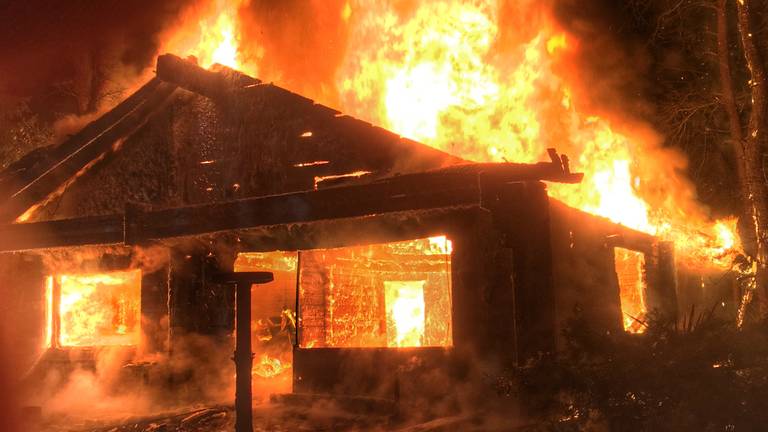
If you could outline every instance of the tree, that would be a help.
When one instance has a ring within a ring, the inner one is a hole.
[[[768,105],[766,94],[768,84],[763,60],[753,32],[753,15],[750,7],[753,0],[736,0],[736,11],[737,31],[749,80],[747,82],[749,97],[747,120],[743,121],[738,109],[734,93],[734,83],[736,79],[731,67],[729,39],[728,0],[716,0],[718,61],[723,106],[728,116],[731,141],[736,159],[736,164],[743,215],[748,218],[749,237],[754,236],[754,250],[755,274],[754,283],[761,314],[768,315],[768,193],[763,166],[763,160],[765,156],[766,120]]]

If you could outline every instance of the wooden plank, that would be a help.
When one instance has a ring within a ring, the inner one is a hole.
[[[391,212],[475,204],[479,204],[479,190],[477,182],[464,175],[435,176],[420,178],[417,184],[408,175],[385,182],[346,188],[331,188],[323,190],[271,196],[190,207],[161,210],[144,213],[137,216],[137,220],[126,222],[126,236],[137,242],[153,239],[176,237],[263,226],[365,216]]]
[[[89,245],[118,244],[123,242],[123,215],[118,215],[90,217],[31,223],[12,224],[0,226],[0,251],[18,251],[23,250],[70,246]]]
[[[135,206],[128,206],[126,216],[114,215],[0,226],[0,251],[10,251],[82,245],[113,244],[123,243],[134,244],[152,240],[266,226],[365,216],[393,212],[466,205],[479,204],[479,190],[476,182],[463,175],[434,176],[414,182],[406,177],[369,185],[279,195],[202,205],[151,211],[145,211]]]
[[[219,99],[229,97],[236,90],[260,84],[259,80],[228,68],[218,72],[207,70],[191,62],[171,54],[158,56],[156,68],[157,77],[165,82],[172,83],[186,90],[194,92],[212,99]]]

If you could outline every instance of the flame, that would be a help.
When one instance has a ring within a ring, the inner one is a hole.
[[[245,57],[241,49],[239,13],[239,9],[248,3],[244,0],[214,0],[203,3],[202,7],[189,10],[182,21],[187,22],[195,22],[197,25],[189,25],[174,29],[172,33],[166,37],[161,51],[178,53],[183,55],[194,56],[202,67],[209,68],[215,65],[226,66],[254,76],[258,76],[258,70],[253,61]]]
[[[425,319],[424,286],[426,281],[384,281],[387,317],[395,331],[388,335],[388,347],[422,347],[425,329]]]
[[[614,254],[615,264],[619,284],[620,292],[621,311],[623,316],[624,330],[634,333],[640,333],[644,332],[646,327],[644,323],[647,312],[647,307],[645,297],[646,286],[643,269],[644,261],[644,257],[642,253],[621,248],[614,248]]]
[[[660,147],[657,135],[626,120],[593,112],[581,99],[590,92],[572,78],[578,71],[571,65],[580,52],[580,40],[559,27],[545,6],[530,6],[539,13],[526,25],[537,30],[529,34],[501,23],[503,7],[497,0],[439,0],[403,5],[395,1],[366,2],[349,0],[340,5],[341,21],[350,28],[346,55],[337,71],[338,100],[342,110],[439,149],[478,162],[510,161],[528,163],[547,159],[546,149],[552,146],[573,157],[572,169],[586,173],[582,185],[549,184],[550,195],[568,205],[676,243],[677,257],[687,265],[727,268],[740,248],[733,220],[712,221],[696,200],[693,187],[678,173],[685,169],[684,157]],[[190,11],[185,21],[197,23],[177,29],[164,46],[165,51],[194,55],[205,68],[218,62],[258,77],[258,62],[263,55],[257,41],[247,41],[253,58],[245,58],[241,48],[239,10],[247,5],[246,0],[211,0],[202,8]],[[513,44],[502,30],[517,33]]]
[[[453,250],[452,241],[448,239],[445,235],[428,238],[429,247],[423,252],[428,255],[434,254],[441,255],[451,255]]]
[[[270,356],[266,354],[261,354],[259,362],[255,363],[252,369],[253,374],[265,378],[272,378],[277,376],[286,371],[291,369],[291,363],[286,361],[282,361],[278,358]]]
[[[137,345],[139,338],[140,308],[140,290],[141,270],[99,274],[50,276],[46,279],[47,328],[46,334],[49,346],[94,346]],[[52,309],[58,294],[58,312]],[[58,326],[58,336],[54,331],[54,320]]]
[[[537,34],[517,46],[505,46],[500,36],[499,5],[494,1],[440,1],[418,3],[413,13],[403,13],[388,3],[356,5],[350,14],[352,27],[347,59],[338,74],[343,109],[413,139],[473,161],[496,161],[533,162],[546,159],[546,148],[555,147],[576,158],[572,168],[585,173],[585,181],[579,186],[556,184],[549,185],[550,195],[574,207],[641,231],[675,241],[679,256],[691,264],[728,267],[728,254],[738,249],[734,225],[729,221],[710,221],[695,199],[692,186],[676,173],[685,166],[681,156],[660,148],[653,135],[626,122],[598,115],[585,109],[573,95],[582,94],[567,79],[568,59],[578,55],[579,41],[545,17]]]
[[[451,315],[451,260],[452,242],[445,235],[427,238],[360,246],[302,251],[301,258],[300,281],[299,345],[303,348],[346,347],[397,347],[452,346]]]

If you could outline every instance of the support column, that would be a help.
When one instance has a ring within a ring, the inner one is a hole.
[[[251,285],[267,283],[273,281],[273,274],[269,272],[232,272],[230,273],[221,273],[213,276],[212,281],[219,283],[235,283],[236,305],[236,344],[234,358],[236,368],[235,421],[235,432],[253,432],[252,407],[252,370],[253,356],[251,342]]]

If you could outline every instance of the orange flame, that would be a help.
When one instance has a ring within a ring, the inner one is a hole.
[[[46,281],[47,328],[46,333],[48,344],[56,346],[102,346],[137,345],[139,340],[140,306],[140,286],[141,274],[140,270],[87,275],[69,275],[49,276]],[[58,302],[58,311],[53,309]],[[58,335],[53,331],[58,326]]]
[[[373,120],[396,132],[473,161],[497,161],[534,162],[546,159],[546,148],[555,147],[574,157],[574,169],[585,173],[585,181],[579,186],[555,184],[549,186],[550,195],[573,207],[601,216],[629,227],[675,241],[680,256],[691,264],[728,267],[728,253],[738,248],[733,221],[709,221],[704,210],[696,202],[692,187],[676,173],[684,165],[679,155],[660,149],[652,135],[632,127],[582,110],[569,83],[557,72],[564,67],[566,58],[578,53],[578,41],[549,22],[543,22],[539,33],[518,47],[500,52],[498,5],[493,1],[442,1],[422,2],[412,14],[402,14],[385,5],[371,6],[354,10],[348,60],[339,73],[343,107],[352,114]]]
[[[258,76],[258,71],[253,62],[243,56],[240,45],[240,38],[238,10],[246,4],[245,0],[212,0],[199,9],[191,9],[182,20],[186,22],[196,22],[194,26],[183,26],[174,30],[166,39],[161,51],[178,53],[184,55],[194,56],[202,67],[208,68],[217,64],[239,70],[254,76]]]
[[[272,378],[277,376],[286,371],[291,369],[291,362],[282,361],[275,357],[271,357],[266,354],[262,354],[258,363],[255,363],[252,370],[252,373],[263,378]]]
[[[587,175],[580,186],[553,184],[549,186],[551,196],[574,207],[641,231],[675,241],[678,254],[688,265],[729,267],[731,256],[740,249],[733,220],[711,221],[696,200],[693,188],[679,173],[685,168],[684,157],[658,146],[658,138],[635,125],[588,111],[573,95],[580,94],[563,72],[569,70],[568,59],[579,55],[579,38],[560,30],[545,10],[536,34],[515,46],[503,42],[500,27],[501,4],[494,0],[438,0],[414,4],[412,11],[405,12],[394,2],[344,2],[340,11],[344,23],[350,27],[346,54],[337,74],[341,109],[426,144],[473,161],[536,162],[547,158],[546,149],[553,146],[573,157],[573,168]],[[244,60],[240,49],[238,12],[245,0],[211,0],[206,9],[191,12],[198,25],[174,32],[164,50],[195,55],[206,68],[217,62],[258,76],[257,61],[264,52],[253,48],[257,41],[249,41],[249,48],[257,58]]]

